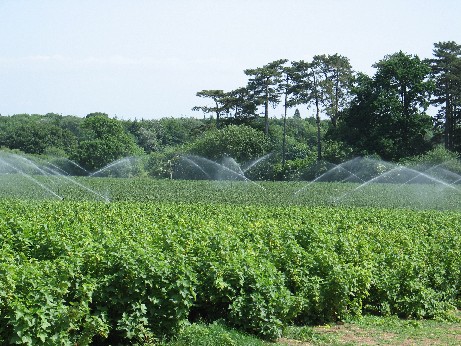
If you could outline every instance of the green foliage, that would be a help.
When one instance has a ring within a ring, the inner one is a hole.
[[[203,122],[197,119],[191,118],[181,118],[177,119],[173,118],[163,118],[158,121],[159,129],[159,138],[162,145],[167,146],[172,146],[185,144],[191,142],[202,133],[204,129],[206,129]]]
[[[300,119],[292,117],[294,118],[286,118],[287,151],[287,159],[304,158],[306,153],[290,153],[290,146],[294,147],[309,146],[309,150],[315,147],[316,144],[317,130],[315,123],[311,123],[310,119]],[[278,152],[282,153],[283,133],[283,119],[271,119],[269,136],[273,144],[273,146]],[[321,133],[322,138],[328,127],[327,122],[325,121],[321,123],[322,129]]]
[[[195,95],[199,97],[209,98],[213,101],[213,106],[196,106],[192,108],[193,111],[197,111],[201,110],[204,114],[209,113],[214,113],[216,116],[216,127],[219,128],[220,126],[220,118],[222,113],[226,112],[227,95],[221,90],[202,90]]]
[[[124,129],[122,125],[119,121],[97,114],[87,117],[84,121],[82,127],[86,132],[85,138],[80,141],[76,150],[70,158],[89,170],[97,170],[118,159],[128,156],[140,154],[141,150],[136,144],[134,140]]]
[[[169,334],[179,327],[178,323],[187,317],[187,312],[192,303],[193,295],[191,288],[193,278],[186,264],[157,256],[158,249],[154,246],[136,250],[137,254],[131,253],[137,240],[131,239],[130,230],[121,228],[122,232],[108,237],[109,229],[93,229],[91,222],[94,211],[89,205],[86,213],[81,214],[72,209],[61,209],[50,219],[46,220],[46,209],[53,205],[45,206],[42,223],[36,219],[34,224],[26,218],[18,217],[3,225],[2,272],[2,292],[0,304],[3,319],[9,321],[0,328],[2,337],[12,343],[40,345],[44,344],[87,344],[92,340],[129,340],[149,340],[155,335]],[[116,210],[105,210],[113,216]],[[20,262],[15,262],[13,256],[19,256]],[[73,213],[75,218],[66,218]]]
[[[266,175],[270,178],[275,180],[290,181],[295,180],[299,180],[303,177],[303,173],[310,167],[315,164],[316,160],[315,154],[311,154],[310,156],[303,159],[296,158],[296,159],[287,160],[284,165],[281,163],[276,163],[271,166],[272,170],[267,170]]]
[[[128,132],[135,138],[137,144],[147,153],[162,151],[171,147],[180,146],[191,142],[204,131],[206,130],[206,122],[192,118],[163,118],[158,120],[125,121],[123,124]]]
[[[159,345],[172,346],[258,346],[267,345],[269,344],[254,337],[229,328],[219,323],[214,323],[207,325],[200,323],[189,325],[183,328],[174,339],[174,341],[162,343]]]
[[[240,126],[230,125],[222,129],[208,132],[203,137],[192,144],[190,151],[195,154],[203,156],[212,159],[219,159],[226,156],[230,156],[238,162],[243,162],[258,158],[268,152],[270,146],[267,139],[262,132],[247,126]]]
[[[324,149],[323,154],[323,159],[329,162],[337,164],[344,162],[350,159],[354,156],[353,153],[354,149],[345,143],[331,140],[327,140],[323,146]]]
[[[0,145],[5,146],[11,149],[17,149],[30,154],[42,154],[51,148],[56,148],[70,154],[77,144],[77,137],[67,129],[60,127],[60,121],[62,117],[58,116],[56,117],[49,115],[44,116],[23,114],[25,115],[15,115],[11,117],[0,117]]]
[[[407,158],[403,161],[404,165],[419,167],[425,167],[441,165],[450,171],[456,174],[461,174],[461,163],[459,159],[459,155],[456,153],[444,148],[444,146],[440,145],[424,154],[418,156]]]
[[[301,119],[301,115],[299,110],[300,109],[296,108],[293,116],[294,119]]]
[[[363,75],[359,75],[356,81],[355,95],[350,108],[341,115],[342,121],[338,123],[338,128],[333,128],[328,132],[332,139],[346,142],[350,146],[354,148],[356,155],[377,154],[387,160],[398,160],[403,157],[418,155],[430,149],[430,136],[432,129],[432,119],[425,112],[428,106],[428,98],[433,89],[433,83],[429,78],[430,68],[427,62],[421,60],[416,56],[411,56],[400,52],[386,57],[375,65],[377,71],[373,78]]]
[[[158,135],[159,129],[151,122],[144,121],[140,121],[128,122],[124,123],[126,130],[135,138],[137,145],[143,149],[145,153],[149,153],[160,150],[161,145],[160,140]]]
[[[291,295],[284,285],[284,278],[271,262],[262,258],[254,257],[255,250],[243,241],[237,238],[227,242],[220,236],[215,236],[208,244],[204,242],[201,255],[206,258],[206,262],[200,264],[198,279],[200,283],[195,310],[191,311],[193,315],[210,320],[224,318],[233,326],[268,339],[274,339],[280,336],[281,328],[287,322],[293,302]],[[212,252],[207,254],[206,248],[211,248]]]
[[[431,164],[435,165],[447,162],[454,161],[460,159],[458,154],[444,148],[443,146],[439,145],[433,149],[421,155],[409,158],[403,161],[406,163],[419,164]]]
[[[453,41],[448,41],[444,42],[439,42],[434,44],[434,58],[430,60],[434,81],[436,86],[431,102],[436,105],[441,106],[438,111],[436,118],[436,126],[443,135],[443,140],[445,148],[459,152],[461,148],[460,141],[459,115],[461,95],[461,46]]]
[[[171,179],[173,175],[173,169],[176,162],[180,153],[174,148],[169,148],[161,152],[152,152],[149,156],[145,168],[149,176],[155,178],[166,178]]]
[[[177,341],[188,338],[187,333],[206,333],[200,328],[183,329],[190,321],[221,322],[241,330],[272,340],[280,336],[284,327],[291,323],[329,323],[368,313],[418,318],[445,317],[454,306],[459,306],[461,265],[460,212],[443,212],[361,208],[242,206],[236,204],[152,203],[138,196],[142,202],[97,203],[93,202],[40,202],[3,200],[0,204],[0,336],[1,342],[30,345],[147,344],[179,334]]]
[[[250,76],[247,87],[254,100],[256,106],[263,105],[264,109],[264,119],[265,123],[264,132],[267,136],[269,132],[269,103],[275,107],[280,101],[283,78],[283,65],[289,60],[285,59],[280,59],[271,62],[261,67],[253,69],[247,69],[243,72],[248,76]]]
[[[307,326],[290,326],[285,328],[283,334],[284,337],[292,339],[299,341],[307,342],[311,343],[315,345],[335,345],[334,339],[329,335],[322,334],[316,331],[313,327]]]

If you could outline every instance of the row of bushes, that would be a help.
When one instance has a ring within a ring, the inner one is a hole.
[[[220,320],[235,328],[272,340],[280,336],[283,327],[290,323],[309,324],[332,322],[367,313],[419,318],[444,317],[454,307],[460,307],[461,287],[461,219],[458,213],[418,212],[396,210],[229,206],[194,204],[63,202],[25,202],[1,201],[0,209],[0,344],[42,345],[55,344],[69,345],[147,343],[173,335],[186,323],[198,321],[210,322]]]

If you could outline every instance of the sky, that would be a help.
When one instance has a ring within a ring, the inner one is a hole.
[[[202,117],[201,112],[192,112],[191,107],[205,105],[208,101],[195,96],[198,91],[206,89],[232,90],[248,84],[244,69],[260,67],[276,59],[307,60],[318,54],[339,54],[348,58],[354,70],[373,75],[372,65],[388,55],[399,51],[430,59],[435,42],[454,41],[461,44],[461,0],[185,0],[0,0],[0,114],[4,116],[23,113],[36,114],[56,113],[64,115],[84,116],[93,112],[103,112],[119,119],[156,119],[164,117]],[[277,116],[275,109],[270,116]]]

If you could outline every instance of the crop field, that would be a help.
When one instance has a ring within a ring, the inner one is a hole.
[[[274,182],[187,180],[155,180],[147,178],[103,178],[38,176],[28,180],[22,176],[0,176],[0,196],[7,198],[42,200],[51,200],[100,201],[104,202],[125,201],[154,202],[216,203],[225,204],[279,206],[321,206],[399,208],[415,210],[446,210],[461,211],[461,185],[447,186],[439,184],[402,184],[382,183],[366,184],[335,182],[317,182],[313,183],[302,181]]]
[[[349,183],[309,183],[298,182],[276,183],[188,181],[163,181],[144,179],[78,178],[74,182],[41,180],[50,192],[32,181],[28,189],[22,190],[10,178],[2,186],[3,197],[0,204],[0,344],[49,345],[76,345],[153,344],[162,338],[174,336],[187,323],[220,321],[231,327],[268,340],[278,339],[286,326],[334,323],[348,318],[373,315],[423,319],[448,318],[461,304],[461,216],[458,192],[438,186],[410,184],[406,186],[384,184],[367,187]]]

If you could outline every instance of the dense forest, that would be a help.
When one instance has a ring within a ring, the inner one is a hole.
[[[339,55],[315,55],[311,61],[290,61],[284,59],[268,62],[265,66],[243,70],[248,79],[247,85],[227,92],[223,90],[204,90],[197,92],[197,106],[191,110],[203,112],[203,117],[121,120],[100,112],[88,114],[85,118],[51,113],[43,115],[33,114],[18,114],[0,117],[0,145],[2,149],[33,155],[66,157],[90,171],[99,169],[116,160],[128,156],[142,157],[143,168],[138,174],[161,178],[170,177],[175,160],[183,154],[195,154],[219,161],[224,157],[231,157],[241,164],[270,153],[270,157],[255,178],[277,180],[299,178],[320,160],[336,163],[358,156],[373,156],[390,161],[399,162],[437,156],[442,160],[455,157],[461,152],[461,45],[451,41],[435,43],[432,57],[424,59],[401,51],[384,57],[373,65],[375,73],[371,76],[353,70],[347,57]],[[283,117],[275,116],[274,108],[283,110]]]

